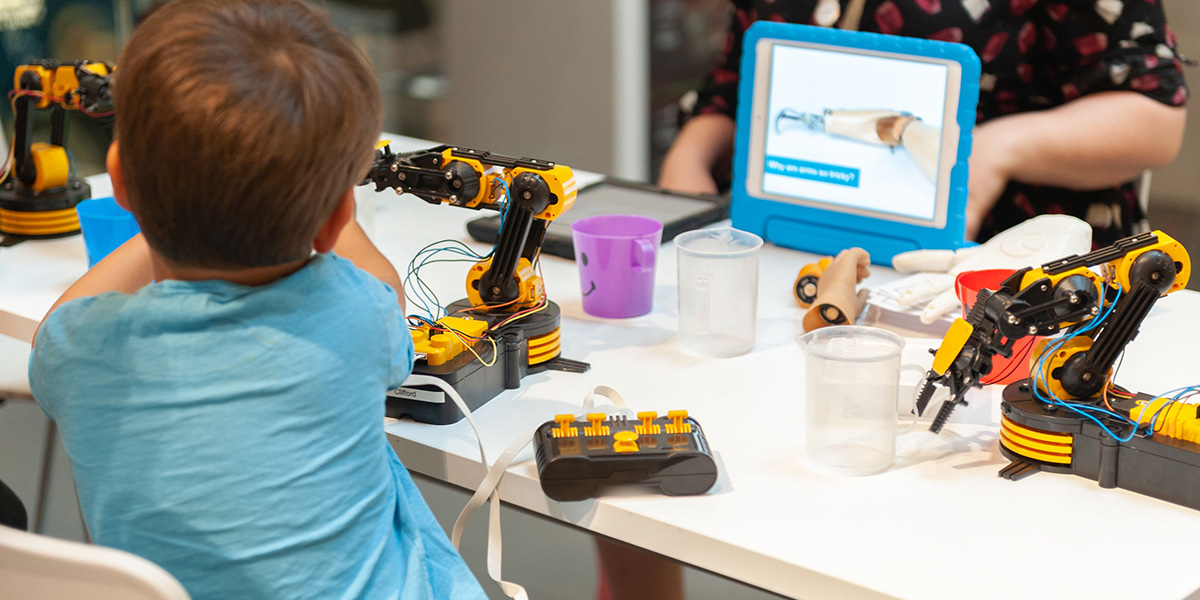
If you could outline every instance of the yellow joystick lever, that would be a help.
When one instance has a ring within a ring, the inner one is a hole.
[[[572,426],[575,421],[574,415],[568,414],[555,415],[555,421],[558,426],[552,430],[552,437],[557,438],[573,438],[578,436],[578,429]]]
[[[586,416],[591,426],[585,427],[584,431],[585,435],[594,437],[601,436],[605,436],[609,435],[610,431],[609,427],[601,424],[606,420],[607,415],[603,413],[590,413]]]
[[[614,436],[615,441],[613,447],[614,452],[624,453],[637,452],[639,448],[637,442],[638,434],[632,431],[618,431]]]
[[[653,422],[657,417],[657,413],[652,411],[644,411],[636,414],[641,423],[635,426],[635,432],[640,435],[656,435],[661,433],[661,427]]]
[[[688,414],[686,410],[675,410],[669,411],[668,416],[673,422],[666,425],[666,432],[669,434],[676,434],[691,433],[692,429],[691,424],[687,422]]]

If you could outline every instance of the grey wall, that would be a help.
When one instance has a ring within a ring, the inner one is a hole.
[[[614,136],[611,125],[615,116],[612,95],[614,76],[612,50],[614,2],[546,2],[542,0],[507,0],[499,5],[481,0],[447,0],[442,4],[447,73],[450,84],[446,119],[447,143],[554,161],[579,169],[612,173]]]

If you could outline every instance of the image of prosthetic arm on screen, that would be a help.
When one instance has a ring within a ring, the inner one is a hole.
[[[892,148],[903,147],[930,181],[936,181],[939,145],[941,140],[941,130],[909,112],[883,109],[869,109],[849,110],[825,108],[821,113],[804,112],[785,107],[773,119],[774,132],[780,134],[793,129],[805,129],[876,145],[883,145]]]

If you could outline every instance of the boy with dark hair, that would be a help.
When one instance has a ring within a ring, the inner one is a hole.
[[[39,327],[30,368],[31,387],[40,405],[58,423],[74,469],[83,514],[94,541],[145,556],[169,570],[195,598],[484,598],[483,592],[439,527],[388,444],[382,427],[385,390],[404,381],[411,369],[414,349],[403,318],[403,295],[398,275],[355,224],[353,189],[369,165],[382,118],[378,84],[364,58],[330,22],[298,0],[175,0],[158,9],[137,28],[120,58],[114,80],[118,132],[107,159],[117,201],[132,211],[144,232],[99,263],[65,293]]]

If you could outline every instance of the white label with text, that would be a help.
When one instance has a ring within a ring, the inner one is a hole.
[[[416,389],[405,387],[398,387],[388,391],[387,395],[392,398],[405,399],[429,403],[442,404],[446,403],[446,396],[444,392],[438,391],[429,391]]]

